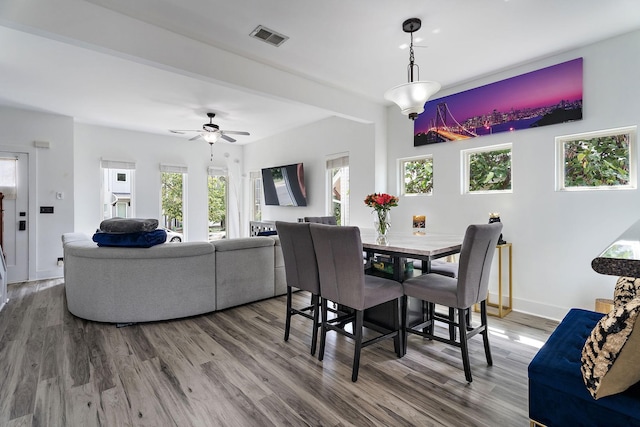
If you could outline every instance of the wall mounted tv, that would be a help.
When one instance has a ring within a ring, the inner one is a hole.
[[[302,162],[290,165],[266,168],[262,168],[262,178],[263,184],[265,205],[288,206],[306,206],[306,192],[304,180],[304,170]]]

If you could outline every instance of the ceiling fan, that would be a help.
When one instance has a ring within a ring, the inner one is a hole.
[[[197,140],[201,137],[210,144],[217,142],[221,138],[229,142],[236,142],[236,139],[229,137],[228,134],[237,135],[250,135],[249,132],[241,131],[234,131],[220,130],[219,126],[211,121],[215,118],[215,113],[210,112],[206,114],[210,121],[202,125],[202,130],[168,130],[172,133],[183,134],[186,132],[197,132],[199,134],[189,139],[189,141]]]

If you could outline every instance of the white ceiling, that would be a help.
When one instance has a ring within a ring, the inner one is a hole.
[[[424,26],[414,35],[421,38],[415,53],[424,80],[435,80],[449,86],[640,28],[640,2],[636,0],[353,0],[230,0],[65,0],[67,7],[41,21],[33,17],[42,12],[36,0],[1,0],[0,9],[0,104],[70,115],[80,122],[165,134],[168,129],[199,129],[206,120],[206,111],[219,113],[214,121],[223,129],[251,131],[251,137],[238,137],[239,142],[251,142],[329,116],[333,111],[279,96],[241,88],[183,70],[151,64],[143,55],[115,54],[88,41],[92,36],[90,27],[85,29],[87,39],[65,35],[71,26],[77,35],[82,33],[81,24],[119,13],[140,21],[139,34],[129,35],[133,44],[150,37],[149,24],[186,37],[195,46],[203,43],[298,76],[345,91],[368,101],[384,104],[383,91],[405,81],[409,52],[398,47],[410,39],[401,29],[402,21],[413,16],[421,18]],[[259,24],[291,37],[280,47],[276,48],[249,37],[249,33]],[[153,48],[161,51],[165,46],[159,44]],[[120,29],[111,28],[114,38]]]

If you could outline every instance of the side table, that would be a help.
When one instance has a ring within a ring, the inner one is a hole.
[[[504,243],[496,246],[498,253],[498,299],[497,303],[490,302],[489,293],[487,296],[487,307],[498,309],[496,310],[487,310],[487,314],[493,316],[501,318],[505,316],[512,311],[513,304],[512,301],[512,243]],[[503,293],[503,251],[508,250],[508,258],[507,256],[508,263],[508,304],[504,306]],[[478,312],[479,310],[478,303],[474,307],[474,311]]]

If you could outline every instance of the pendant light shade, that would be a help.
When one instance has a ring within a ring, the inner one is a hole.
[[[385,92],[384,98],[397,104],[400,108],[402,113],[407,115],[411,120],[415,120],[418,115],[424,111],[424,106],[428,99],[440,90],[441,86],[439,83],[431,81],[419,81],[419,67],[414,62],[413,37],[413,33],[421,28],[421,20],[418,18],[410,18],[403,22],[403,30],[411,35],[409,64],[407,68],[408,76],[408,83],[402,84],[394,87]],[[416,77],[416,81],[414,81],[414,73]]]
[[[399,106],[402,113],[413,119],[424,111],[424,105],[430,97],[440,90],[441,86],[439,83],[430,81],[418,81],[402,84],[394,87],[386,91],[384,95],[385,99],[393,102]]]

